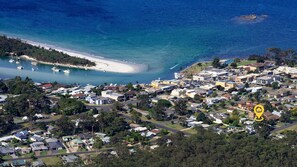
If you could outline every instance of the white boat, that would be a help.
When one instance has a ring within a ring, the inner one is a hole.
[[[70,70],[68,68],[67,70],[63,70],[63,71],[65,74],[69,74],[70,72]]]
[[[36,69],[32,68],[32,71],[36,71]]]
[[[37,64],[37,62],[31,62],[31,66],[32,65],[36,66]]]
[[[14,61],[15,60],[11,59],[10,58],[9,63],[13,63]]]
[[[23,68],[23,66],[18,66],[17,69],[22,70]]]
[[[60,69],[59,69],[55,67],[54,68],[53,66],[52,71],[56,72],[60,72]]]
[[[16,64],[20,64],[20,62],[18,61],[16,61]]]

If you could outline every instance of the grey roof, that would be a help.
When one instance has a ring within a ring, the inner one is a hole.
[[[11,154],[15,152],[14,148],[10,147],[4,147],[0,146],[0,153],[3,154]]]
[[[62,156],[62,161],[63,159],[64,163],[71,163],[75,162],[78,158],[77,156],[73,155],[69,155],[65,156]]]
[[[61,142],[57,141],[58,142],[52,142],[48,143],[49,148],[51,149],[55,149],[64,148],[63,144]]]

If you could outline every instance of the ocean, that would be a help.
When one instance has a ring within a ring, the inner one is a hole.
[[[179,0],[65,0],[45,0],[41,1],[31,0],[12,0],[8,1],[0,0],[0,33],[51,45],[107,58],[149,65],[150,71],[137,74],[121,74],[105,72],[79,70],[73,69],[69,75],[53,73],[50,66],[40,64],[37,71],[31,71],[31,63],[26,61],[21,62],[25,68],[21,71],[16,69],[16,64],[9,63],[7,58],[0,58],[0,78],[7,78],[19,75],[24,77],[28,76],[37,82],[56,81],[63,83],[70,83],[89,84],[141,82],[147,83],[154,79],[168,79],[173,78],[173,73],[197,61],[210,60],[215,57],[225,58],[246,57],[250,54],[263,54],[267,48],[272,47],[290,48],[297,49],[297,12],[295,12],[297,2],[293,0],[280,1],[276,0]],[[267,15],[268,17],[260,21],[248,23],[237,21],[239,16],[248,14]]]

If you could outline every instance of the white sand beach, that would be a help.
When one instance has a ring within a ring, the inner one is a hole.
[[[82,58],[89,60],[96,63],[96,66],[90,67],[81,66],[77,66],[66,64],[53,63],[38,61],[32,58],[27,55],[23,55],[22,58],[38,62],[44,64],[48,64],[52,65],[61,66],[84,69],[102,71],[106,72],[125,73],[136,73],[143,72],[148,70],[148,65],[142,64],[138,64],[116,60],[109,59],[101,57],[94,56],[83,53],[76,52],[71,50],[69,50],[62,48],[58,48],[58,47],[40,43],[28,40],[22,40],[22,41],[35,46],[43,47],[46,49],[53,49],[67,54],[70,56]]]

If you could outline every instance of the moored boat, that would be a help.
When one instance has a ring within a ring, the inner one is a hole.
[[[60,69],[56,68],[58,67],[54,67],[53,66],[52,71],[56,72],[60,72]]]
[[[15,60],[11,59],[10,58],[9,63],[13,63],[14,61]]]
[[[66,74],[69,74],[70,72],[70,70],[69,69],[62,71]]]
[[[17,69],[22,70],[23,68],[23,66],[18,66]]]

